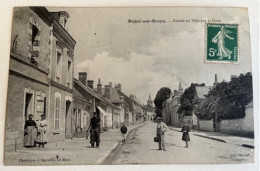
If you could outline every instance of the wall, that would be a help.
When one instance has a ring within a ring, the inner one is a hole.
[[[67,138],[72,138],[71,123],[72,114],[73,106],[72,101],[66,116],[66,97],[71,97],[72,100],[72,93],[67,92],[56,87],[52,86],[51,88],[50,101],[52,102],[50,105],[50,115],[48,119],[47,119],[49,124],[48,124],[49,129],[48,129],[50,133],[48,139],[50,142],[55,141],[61,140],[65,140],[65,133],[67,134],[66,137]],[[58,131],[54,131],[54,127],[55,107],[56,107],[55,100],[55,93],[57,94],[58,92],[61,96],[61,100],[60,115],[60,130]]]
[[[244,118],[240,119],[225,120],[221,120],[220,125],[220,132],[221,132],[229,134],[239,135],[253,137],[254,135],[254,126],[253,111],[253,107],[251,106],[247,108],[246,109],[246,115]]]
[[[40,26],[40,40],[39,61],[39,65],[43,66],[44,68],[48,68],[49,66],[49,57],[50,51],[49,44],[50,32],[50,28],[46,23],[41,20],[42,19],[30,9],[27,7],[19,8],[21,7],[17,8],[14,8],[14,13],[13,17],[12,30],[11,42],[12,44],[14,39],[17,35],[17,46],[16,51],[15,53],[27,59],[28,59],[29,45],[29,38],[30,40],[29,31],[29,25],[30,19],[35,19],[36,21]]]
[[[8,151],[14,151],[15,145],[15,138],[17,142],[17,149],[23,148],[24,126],[25,121],[24,114],[24,109],[25,101],[24,103],[25,93],[24,95],[25,88],[30,89],[31,89],[31,91],[34,95],[33,99],[35,103],[36,93],[36,91],[40,92],[45,93],[47,99],[48,97],[48,87],[45,85],[40,84],[20,77],[20,75],[15,75],[17,74],[10,73],[9,75],[8,88],[7,103],[6,114],[6,125],[5,142],[5,150]],[[48,111],[46,111],[46,114],[48,118]],[[46,108],[48,108],[48,103],[47,101]],[[35,110],[33,109],[32,115],[33,113],[34,115]]]
[[[213,120],[199,120],[199,130],[205,131],[212,132],[214,131],[213,126]]]
[[[17,43],[12,52],[10,59],[9,71],[8,88],[7,100],[5,134],[5,151],[14,151],[15,149],[19,149],[23,147],[25,116],[24,118],[25,110],[24,112],[25,104],[25,90],[28,90],[30,94],[33,93],[32,100],[32,107],[30,112],[35,116],[36,110],[35,102],[36,100],[36,93],[39,92],[42,94],[45,94],[46,100],[45,109],[46,119],[49,115],[48,108],[48,100],[49,96],[48,85],[48,69],[49,61],[48,63],[49,51],[48,44],[50,27],[36,14],[28,7],[24,7],[22,8],[14,8],[12,28],[11,43],[11,48],[15,38]],[[39,63],[37,66],[31,63],[30,59],[28,59],[29,55],[28,54],[30,49],[29,46],[29,24],[32,19],[35,19],[40,26],[40,47],[38,59],[39,59]]]

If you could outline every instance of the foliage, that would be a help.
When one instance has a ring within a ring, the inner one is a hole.
[[[154,100],[155,107],[155,111],[157,115],[157,116],[161,116],[162,105],[164,101],[170,97],[171,91],[168,87],[163,87],[158,91],[157,92],[156,96]]]
[[[194,113],[201,119],[212,119],[215,114],[219,115],[221,119],[232,119],[243,118],[245,115],[245,106],[252,101],[253,97],[252,82],[252,76],[250,72],[245,74],[241,74],[238,76],[231,76],[231,81],[227,82],[223,81],[224,82],[219,83],[213,88],[209,92],[206,98],[202,100],[197,101],[195,104],[195,108]]]
[[[192,114],[192,112],[194,107],[194,103],[193,103],[195,95],[195,87],[198,86],[205,86],[205,84],[204,83],[200,84],[195,83],[197,84],[192,83],[187,89],[185,89],[184,93],[181,95],[180,100],[181,105],[178,110],[178,113],[181,114],[183,113],[185,117],[186,116],[191,116]]]

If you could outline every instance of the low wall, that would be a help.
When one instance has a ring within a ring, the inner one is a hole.
[[[220,132],[229,134],[245,136],[249,137],[253,137],[254,135],[254,126],[253,111],[253,107],[247,107],[246,110],[246,115],[244,118],[240,119],[225,120],[221,120],[220,125]]]
[[[198,125],[199,130],[205,131],[212,132],[214,131],[213,126],[213,120],[198,120],[199,126]]]

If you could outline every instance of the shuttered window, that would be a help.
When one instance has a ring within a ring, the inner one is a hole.
[[[60,103],[61,105],[60,101],[60,97],[58,97],[56,98],[55,113],[55,119],[54,128],[55,130],[59,130],[60,128]]]

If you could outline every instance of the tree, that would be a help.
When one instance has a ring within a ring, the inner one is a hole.
[[[192,83],[187,89],[185,89],[184,93],[181,95],[180,100],[181,105],[178,110],[178,113],[181,114],[183,113],[185,117],[186,116],[191,116],[193,111],[194,105],[193,100],[194,102],[195,92],[195,87],[198,86],[205,86],[205,84],[204,83],[200,84],[195,83],[197,84]]]
[[[215,98],[219,100],[217,100],[217,107],[216,111],[220,116],[221,119],[232,119],[243,118],[245,115],[245,106],[253,100],[252,74],[249,72],[245,74],[241,74],[238,76],[231,76],[231,81],[229,82],[222,82],[216,85],[216,86],[213,90],[209,92],[209,96],[215,96]]]
[[[164,101],[170,97],[171,91],[168,87],[163,87],[158,91],[157,92],[156,96],[154,100],[155,107],[155,111],[157,115],[157,116],[161,116],[162,105]]]
[[[211,90],[209,92],[206,98],[197,103],[194,111],[197,117],[201,119],[212,119],[215,114],[219,115],[221,119],[234,119],[243,118],[245,115],[245,106],[252,101],[253,97],[252,80],[252,76],[250,72],[245,74],[241,74],[238,76],[231,76],[231,81],[229,82],[224,81],[218,84]]]

